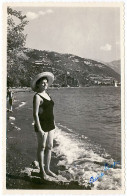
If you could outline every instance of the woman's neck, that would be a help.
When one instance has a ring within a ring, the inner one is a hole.
[[[42,91],[38,91],[38,93],[42,94],[46,94],[46,91],[44,90]]]

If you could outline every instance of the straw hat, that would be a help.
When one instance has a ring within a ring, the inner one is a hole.
[[[48,86],[51,86],[52,82],[53,84],[54,79],[54,75],[50,72],[43,72],[41,73],[40,73],[34,77],[34,78],[31,82],[31,87],[33,91],[36,91],[37,90],[36,83],[39,79],[43,77],[47,77],[48,79]]]

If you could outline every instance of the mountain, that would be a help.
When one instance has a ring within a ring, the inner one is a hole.
[[[55,76],[54,86],[60,86],[65,87],[69,86],[73,87],[97,85],[114,85],[115,80],[116,81],[120,82],[120,75],[117,73],[112,69],[103,63],[94,60],[83,58],[70,54],[62,54],[55,52],[37,50],[33,49],[25,48],[22,55],[21,62],[23,62],[16,65],[14,71],[9,71],[8,73],[12,86],[30,86],[30,82],[33,77],[37,74],[44,71],[48,71],[52,72]]]
[[[120,74],[121,74],[121,70],[120,72],[121,66],[121,61],[120,60],[116,60],[108,63],[106,64],[113,69],[115,71]]]

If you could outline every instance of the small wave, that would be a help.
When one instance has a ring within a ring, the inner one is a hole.
[[[16,137],[8,137],[8,139],[14,139]]]
[[[23,106],[26,105],[26,102],[21,102],[21,104],[17,107],[14,109],[18,109]]]
[[[65,128],[67,131],[72,132],[73,132],[73,130],[68,128],[66,127],[68,126],[62,125],[59,123],[57,123],[59,127]]]
[[[111,107],[107,107],[103,108],[98,108],[98,110],[106,110],[110,108]]]
[[[13,103],[14,102],[18,102],[19,100],[14,99]]]
[[[82,185],[88,184],[92,176],[95,178],[99,173],[100,175],[102,171],[105,175],[101,178],[98,178],[98,180],[92,184],[92,189],[98,190],[101,189],[120,189],[121,187],[121,170],[120,168],[116,166],[116,168],[112,168],[105,172],[104,171],[104,168],[105,164],[109,164],[109,165],[113,164],[113,160],[110,155],[105,152],[102,153],[104,154],[97,154],[94,150],[95,147],[86,140],[83,140],[78,137],[78,138],[72,133],[64,131],[64,130],[61,125],[61,129],[57,127],[56,126],[55,136],[55,140],[57,144],[54,148],[54,151],[56,155],[59,160],[58,165],[57,163],[58,168],[66,168],[58,171],[63,176],[67,178],[72,180],[76,180]]]

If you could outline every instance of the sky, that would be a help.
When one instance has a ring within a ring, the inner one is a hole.
[[[84,58],[88,58],[98,60],[105,62],[109,62],[120,59],[120,11],[118,7],[13,7],[13,9],[22,11],[22,14],[27,16],[27,19],[29,22],[25,29],[24,33],[27,33],[26,47],[42,50],[52,51],[62,53],[67,53],[77,55]]]

